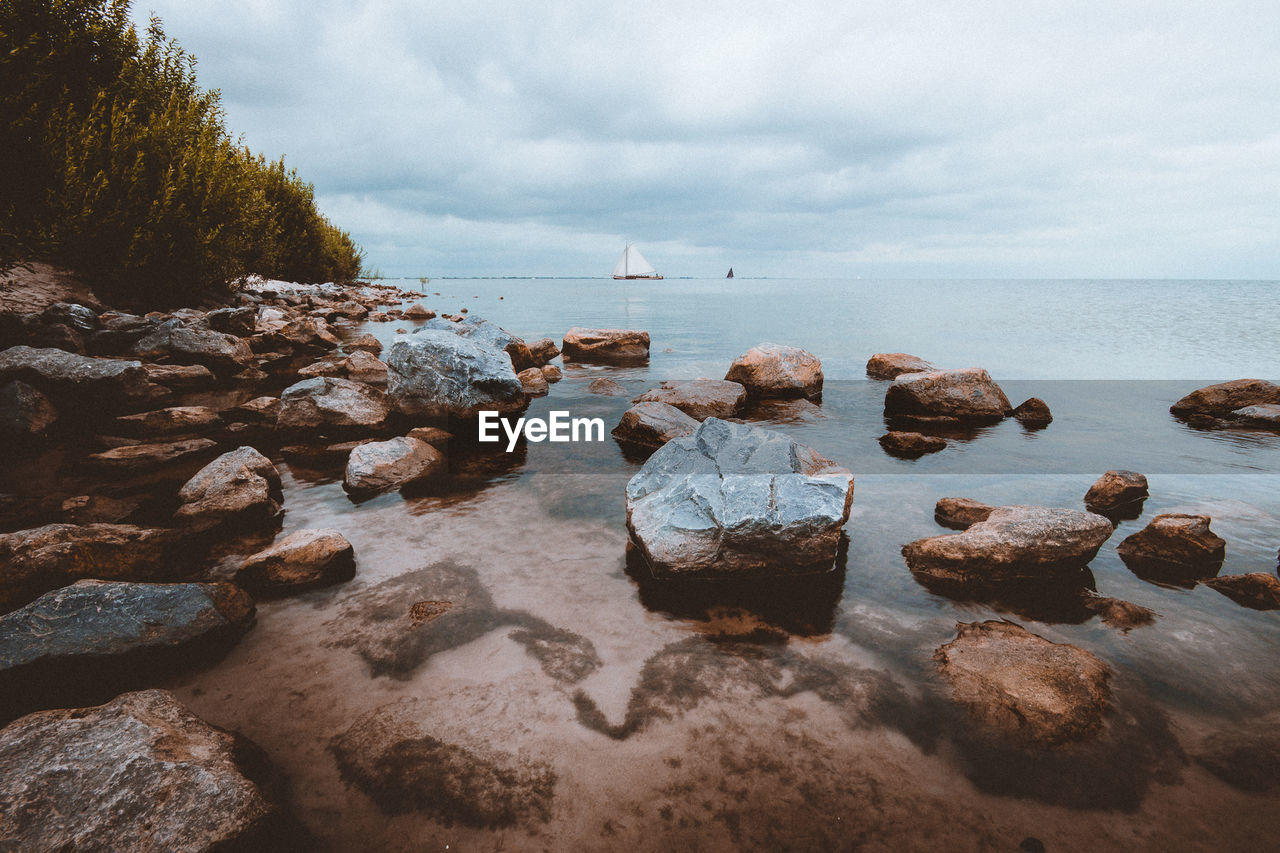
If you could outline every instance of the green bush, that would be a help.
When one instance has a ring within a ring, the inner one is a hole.
[[[0,0],[0,145],[11,154],[0,163],[0,258],[44,259],[66,264],[88,275],[105,297],[149,305],[193,302],[252,273],[294,281],[349,281],[360,274],[362,253],[347,233],[338,229],[316,211],[313,187],[283,164],[251,153],[227,133],[217,91],[202,91],[195,78],[195,61],[154,21],[141,41],[127,19],[128,0]]]

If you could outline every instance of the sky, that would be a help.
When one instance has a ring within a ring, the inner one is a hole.
[[[320,209],[366,248],[366,267],[389,276],[608,275],[628,239],[666,276],[722,276],[731,264],[739,275],[782,277],[1280,278],[1280,4],[1265,2],[1060,2],[914,2],[907,0],[672,2],[428,0],[134,0],[134,20],[158,14],[167,33],[197,58],[200,83],[221,91],[228,127],[256,151],[285,160],[315,186]]]

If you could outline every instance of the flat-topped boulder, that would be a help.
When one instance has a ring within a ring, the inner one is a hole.
[[[629,482],[626,491],[627,525],[654,576],[706,577],[776,576],[819,572],[833,569],[843,525],[848,518],[854,482],[850,472],[778,432],[709,417],[690,435],[671,440],[658,450]]]
[[[6,607],[50,589],[86,578],[138,581],[153,580],[174,574],[176,567],[171,564],[169,550],[174,538],[169,531],[123,524],[97,523],[81,525],[58,523],[0,535],[0,607]]]
[[[638,402],[625,412],[620,422],[612,431],[612,435],[620,441],[643,447],[660,447],[673,439],[692,434],[698,429],[698,421],[673,406],[663,402]]]
[[[243,446],[223,454],[200,470],[179,490],[178,497],[181,504],[175,514],[175,521],[184,528],[199,531],[227,525],[255,526],[273,523],[282,513],[283,496],[281,479],[273,464],[253,447]]]
[[[20,380],[14,379],[0,387],[0,437],[21,438],[31,438],[43,436],[58,420],[59,414],[53,403],[40,391]]]
[[[650,389],[633,399],[633,403],[659,402],[673,406],[697,421],[702,421],[708,417],[729,418],[739,414],[746,404],[747,396],[745,387],[737,382],[701,378],[692,380],[665,381],[659,387]]]
[[[617,329],[593,329],[574,327],[565,333],[562,343],[562,355],[569,360],[588,362],[636,361],[648,359],[650,349],[650,337],[648,331]]]
[[[913,571],[943,582],[980,585],[1021,581],[1050,580],[1075,573],[1089,563],[1114,530],[1111,522],[1103,516],[1075,510],[1029,506],[1003,506],[992,508],[986,519],[971,525],[964,532],[920,539],[905,545],[902,552],[908,566]]]
[[[1225,541],[1210,530],[1211,517],[1202,515],[1166,513],[1155,516],[1144,529],[1129,536],[1117,546],[1117,552],[1128,567],[1141,577],[1178,583],[1187,583],[1217,575],[1225,558]]]
[[[1252,405],[1233,410],[1230,414],[1230,418],[1234,421],[1250,426],[1269,428],[1280,428],[1280,404],[1273,403],[1269,404]]]
[[[236,583],[259,596],[282,595],[330,585],[350,580],[355,573],[354,552],[352,545],[339,531],[332,529],[305,529],[289,534],[269,547],[247,558],[236,574]]]
[[[885,452],[897,457],[911,459],[918,458],[924,455],[944,450],[947,446],[947,441],[943,438],[910,431],[891,431],[879,437],[878,441]]]
[[[8,717],[53,703],[80,704],[104,700],[133,684],[188,667],[202,658],[228,649],[253,623],[254,603],[244,591],[230,583],[137,583],[95,580],[84,580],[44,594],[26,606],[0,617],[0,693]]]
[[[735,359],[725,377],[729,381],[740,383],[751,396],[765,398],[802,397],[812,399],[820,398],[824,379],[819,358],[801,348],[773,343],[762,343]]]
[[[1280,385],[1260,379],[1241,379],[1204,387],[1184,396],[1169,408],[1173,414],[1181,416],[1202,415],[1214,417],[1225,417],[1242,408],[1280,403]]]
[[[135,343],[133,349],[134,355],[154,361],[164,359],[180,364],[200,364],[215,370],[235,372],[253,361],[253,353],[249,345],[239,337],[207,328],[185,325],[177,319],[163,322]]]
[[[388,398],[399,410],[410,417],[473,417],[481,410],[512,412],[523,408],[526,402],[523,386],[513,369],[511,359],[505,351],[448,331],[425,329],[411,335],[398,336],[387,352],[388,378]]]
[[[383,441],[360,444],[351,450],[345,472],[343,486],[348,492],[358,495],[393,490],[431,477],[444,471],[445,460],[442,454],[430,444],[413,437],[403,436]]]
[[[1216,577],[1204,580],[1203,584],[1217,591],[1243,606],[1258,610],[1273,610],[1280,609],[1280,580],[1274,575],[1262,572],[1255,572],[1242,575],[1229,575]]]
[[[1105,714],[1111,703],[1110,668],[1090,652],[1068,644],[1054,643],[1011,622],[989,621],[978,623],[958,623],[956,638],[938,649],[933,657],[950,690],[951,698],[981,723],[1018,740],[1037,744],[1056,745],[1089,739],[1101,733]]]
[[[171,464],[211,456],[217,447],[217,441],[203,437],[175,441],[124,445],[86,456],[86,462],[95,467],[118,470],[143,470],[162,467]]]
[[[20,345],[0,351],[0,385],[13,380],[19,380],[49,396],[56,405],[71,404],[79,407],[96,406],[111,411],[117,411],[140,399],[145,399],[154,389],[140,361],[88,357],[53,348],[36,348]]]
[[[1087,509],[1103,515],[1144,500],[1149,496],[1148,482],[1145,476],[1138,472],[1123,470],[1106,471],[1090,488],[1084,496],[1084,502]]]
[[[210,387],[216,384],[217,379],[207,366],[196,364],[184,365],[160,364],[144,364],[148,379],[153,383],[173,389],[190,390]]]
[[[998,421],[1012,413],[1012,407],[1006,395],[985,370],[978,367],[904,374],[896,378],[886,391],[884,411],[886,416],[903,416],[940,417],[963,421]]]
[[[281,405],[277,418],[277,428],[284,430],[329,430],[381,429],[390,413],[390,405],[384,393],[363,383],[337,377],[313,377],[293,384],[283,391],[280,398]]]
[[[189,406],[187,407],[172,407],[119,417],[115,419],[115,428],[123,434],[136,435],[161,435],[175,433],[186,433],[212,429],[221,424],[221,418],[215,410],[202,406]]]
[[[13,850],[68,851],[165,851],[169,853],[204,853],[208,851],[281,849],[283,835],[279,810],[263,796],[265,781],[245,758],[257,754],[242,738],[202,722],[167,691],[147,690],[123,695],[100,707],[41,711],[15,721],[0,732],[0,824]]]
[[[932,371],[938,369],[935,365],[916,356],[904,353],[878,353],[871,356],[866,365],[866,373],[869,378],[891,380],[903,374]]]
[[[960,530],[964,530],[988,518],[995,507],[986,504],[969,498],[961,498],[943,497],[936,502],[934,515],[935,521],[942,526]]]

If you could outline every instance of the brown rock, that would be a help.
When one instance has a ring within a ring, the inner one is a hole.
[[[963,530],[988,519],[994,507],[985,504],[969,498],[941,498],[935,506],[935,521],[943,526],[955,529]]]
[[[201,364],[181,365],[173,365],[145,364],[144,368],[150,381],[157,384],[176,389],[190,389],[207,388],[216,384],[216,378],[209,368]]]
[[[86,578],[138,581],[156,579],[172,573],[175,567],[168,564],[168,548],[174,539],[168,531],[120,524],[50,524],[44,526],[0,535],[0,606],[8,607],[42,592]]]
[[[947,447],[947,441],[941,437],[925,435],[917,432],[897,431],[890,431],[878,439],[879,443],[886,452],[892,455],[905,458],[917,458],[924,455],[940,451]]]
[[[1126,633],[1133,628],[1148,625],[1154,622],[1157,614],[1148,608],[1119,599],[1094,595],[1087,595],[1083,602],[1085,608],[1099,615],[1104,623],[1112,627],[1120,629]]]
[[[1108,471],[1091,486],[1084,498],[1085,506],[1091,511],[1103,514],[1135,502],[1143,500],[1149,495],[1147,478],[1140,473],[1131,471],[1114,470]]]
[[[115,419],[115,424],[122,434],[141,435],[159,435],[175,433],[194,432],[215,427],[222,423],[218,413],[208,407],[198,406],[173,407],[119,417]]]
[[[1232,420],[1237,421],[1248,426],[1271,428],[1280,428],[1280,404],[1262,404],[1243,407],[1232,412],[1230,416]]]
[[[698,422],[710,417],[729,418],[741,413],[747,401],[746,389],[739,383],[722,380],[704,379],[663,382],[658,388],[650,389],[633,399],[633,403],[658,402],[673,406]]]
[[[548,383],[543,374],[541,368],[531,367],[521,371],[517,375],[522,384],[524,393],[530,396],[544,396],[549,393]]]
[[[742,384],[750,395],[757,397],[803,397],[814,399],[822,397],[823,375],[819,359],[801,348],[764,342],[735,359],[724,379]]]
[[[278,397],[262,396],[253,399],[236,407],[235,411],[238,417],[257,422],[269,422],[274,423],[277,419],[282,404]]]
[[[692,434],[698,428],[698,421],[673,406],[663,402],[648,401],[637,403],[624,414],[620,422],[611,433],[618,440],[646,447],[660,447],[673,438]]]
[[[1214,576],[1220,571],[1225,555],[1225,541],[1211,532],[1209,516],[1167,513],[1155,516],[1145,528],[1122,541],[1116,550],[1126,565],[1141,577],[1178,583],[1184,583]]]
[[[271,523],[280,516],[283,501],[281,480],[273,464],[253,447],[243,446],[220,456],[200,470],[179,490],[178,497],[181,505],[175,514],[175,521],[187,529],[202,531],[229,524],[254,525]]]
[[[554,365],[543,365],[541,371],[544,379],[549,383],[554,383],[559,382],[562,378],[563,374],[560,368]]]
[[[562,344],[564,358],[578,361],[618,361],[645,360],[649,357],[650,337],[647,331],[612,329],[589,329],[574,327],[565,334]]]
[[[1170,409],[1173,414],[1183,416],[1199,414],[1217,417],[1224,417],[1243,407],[1280,403],[1280,385],[1259,379],[1241,379],[1201,388],[1185,396],[1173,404]]]
[[[980,623],[958,623],[956,639],[938,649],[934,656],[940,673],[950,685],[952,699],[966,708],[975,719],[1021,740],[1053,746],[1094,737],[1102,731],[1104,714],[1110,703],[1110,668],[1091,653],[1070,645],[1054,643],[1009,622],[989,621]]]
[[[587,389],[589,393],[607,396],[624,396],[628,393],[625,387],[616,381],[604,378],[599,378],[594,380],[589,384]]]
[[[1273,610],[1280,609],[1280,579],[1268,573],[1257,572],[1241,575],[1220,576],[1203,581],[1205,585],[1217,591],[1243,606],[1257,610]]]
[[[47,397],[36,389],[15,378],[0,388],[0,436],[27,438],[43,436],[58,419],[58,411]]]
[[[361,350],[357,350],[347,356],[329,356],[302,368],[298,372],[299,377],[308,378],[322,376],[337,376],[368,383],[379,384],[387,382],[388,370],[387,365],[371,353]]]
[[[907,374],[897,377],[886,391],[885,412],[886,416],[940,416],[972,421],[998,421],[1011,413],[1012,409],[1007,397],[986,371],[979,368],[967,368]]]
[[[424,442],[442,451],[448,446],[453,437],[450,433],[442,429],[428,426],[415,428],[409,431],[408,436]]]
[[[904,353],[877,353],[868,360],[866,367],[867,376],[874,379],[893,379],[903,374],[932,371],[938,369],[933,364],[915,356]]]
[[[236,575],[236,582],[256,595],[296,592],[330,585],[352,579],[355,570],[353,546],[341,533],[332,529],[311,529],[297,531],[276,542],[270,547],[247,558]]]
[[[124,522],[138,510],[142,502],[142,498],[119,498],[102,495],[80,495],[65,499],[60,506],[64,521],[80,525],[98,523],[119,524]]]
[[[402,315],[405,319],[422,320],[428,320],[437,317],[436,312],[428,309],[420,303],[416,303],[404,310]]]
[[[374,354],[378,354],[382,351],[383,347],[382,343],[375,337],[372,334],[366,333],[344,344],[344,348],[349,351],[358,351],[363,350]]]
[[[361,494],[393,490],[426,479],[442,472],[445,467],[444,457],[432,446],[415,438],[405,436],[382,441],[362,444],[352,449],[346,468],[343,486],[348,493]]]
[[[1026,427],[1041,427],[1046,426],[1052,422],[1053,418],[1048,406],[1041,398],[1032,397],[1023,402],[1013,410],[1012,416]]]
[[[211,439],[189,439],[166,443],[136,444],[118,447],[99,453],[91,454],[85,459],[89,463],[102,468],[129,470],[138,470],[152,468],[211,454],[218,444]]]
[[[540,366],[545,365],[560,354],[560,350],[551,338],[542,338],[531,343],[527,346],[534,363]]]
[[[311,430],[328,428],[349,429],[357,428],[376,429],[383,426],[391,410],[385,396],[381,391],[345,378],[316,377],[298,382],[286,389],[281,395],[281,407],[276,425],[282,429]]]

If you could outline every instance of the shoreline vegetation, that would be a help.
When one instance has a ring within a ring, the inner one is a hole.
[[[201,89],[196,78],[196,60],[153,19],[143,35],[128,21],[129,0],[11,0],[0,5],[0,163],[0,270],[22,262],[47,262],[73,269],[110,303],[133,308],[177,307],[223,296],[250,275],[290,281],[348,283],[359,277],[364,254],[350,236],[317,211],[313,187],[283,162],[253,152],[227,129],[218,91]]]

